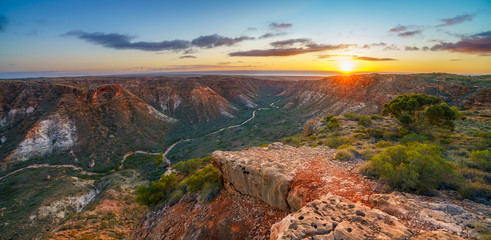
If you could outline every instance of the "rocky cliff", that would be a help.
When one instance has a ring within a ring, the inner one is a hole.
[[[271,239],[303,239],[311,237],[319,239],[422,239],[431,236],[435,239],[448,239],[473,238],[479,236],[474,226],[491,224],[491,219],[488,215],[491,211],[491,207],[469,201],[463,201],[449,195],[445,197],[423,197],[410,194],[396,193],[382,193],[377,183],[358,175],[354,170],[359,162],[346,163],[333,160],[334,150],[324,147],[304,147],[296,148],[274,143],[266,147],[258,148],[251,148],[236,152],[226,152],[218,151],[213,154],[213,164],[218,170],[229,193],[255,197],[274,207],[292,212],[288,216],[273,225],[271,229]]]

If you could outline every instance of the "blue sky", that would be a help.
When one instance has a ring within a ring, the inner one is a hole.
[[[60,74],[94,74],[167,71],[246,70],[314,70],[339,71],[340,66],[351,64],[354,71],[409,72],[425,72],[432,71],[427,61],[434,62],[434,71],[448,71],[458,73],[490,73],[491,1],[150,1],[19,1],[0,0],[0,71],[5,76],[14,76],[14,72],[35,72],[54,71]],[[272,42],[304,38],[289,45],[271,45]],[[176,39],[188,45],[175,49]],[[268,33],[273,37],[259,38]],[[408,51],[408,46],[418,50]],[[389,31],[398,27],[403,30]],[[171,44],[173,48],[162,48]]]

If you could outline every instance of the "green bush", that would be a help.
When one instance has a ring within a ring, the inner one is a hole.
[[[141,186],[136,189],[136,200],[139,204],[146,205],[152,205],[162,200],[168,194],[172,191],[177,184],[177,177],[173,173],[169,175],[162,175],[158,181],[152,181],[148,187],[144,186]]]
[[[392,146],[392,143],[385,141],[380,141],[376,143],[375,146],[375,147],[380,148],[384,148]]]
[[[358,124],[365,127],[369,127],[372,123],[372,122],[371,118],[365,115],[363,115],[359,118],[358,123]]]
[[[470,165],[473,167],[489,172],[491,171],[491,151],[489,150],[484,150],[480,151],[478,150],[476,151],[472,151],[470,158]]]
[[[185,183],[187,186],[188,191],[193,192],[195,192],[201,190],[204,184],[208,182],[217,183],[219,182],[218,175],[218,173],[214,167],[210,164],[207,164],[203,169],[196,172],[185,181]]]
[[[360,114],[349,112],[345,113],[343,115],[347,120],[354,121],[358,121],[362,115]]]
[[[217,182],[206,182],[202,187],[201,194],[202,200],[204,203],[208,203],[209,202],[219,195],[221,187],[221,185]]]
[[[383,119],[383,117],[379,115],[373,115],[369,117],[372,118],[370,119],[377,121],[375,120],[379,120]]]
[[[367,133],[372,137],[379,138],[383,138],[383,137],[385,133],[385,131],[381,129],[372,128],[368,128],[370,129],[367,129]]]
[[[328,123],[327,123],[326,127],[330,130],[337,130],[341,129],[341,124],[340,119],[336,117],[332,117]]]
[[[328,147],[332,148],[336,148],[344,144],[348,143],[348,138],[344,137],[333,137],[331,138],[327,138],[325,142]]]
[[[175,192],[174,190],[170,196],[169,201],[170,206],[171,205],[173,205],[179,202],[182,197],[183,197],[184,193],[182,190],[178,189],[175,190]]]
[[[327,125],[331,119],[332,117],[333,119],[334,115],[329,115],[325,117],[324,118],[322,121],[323,123]]]
[[[412,142],[418,142],[423,143],[423,142],[428,140],[429,139],[428,137],[424,135],[420,135],[415,133],[411,133],[407,135],[406,135],[402,138],[400,142],[404,144],[406,144]]]
[[[491,187],[490,185],[479,182],[467,182],[463,184],[462,183],[460,189],[459,187],[459,191],[463,197],[474,200],[478,202],[487,204],[489,203],[489,199],[491,199]]]
[[[444,184],[452,185],[456,175],[454,171],[454,165],[444,159],[438,146],[414,142],[406,146],[400,145],[390,147],[374,156],[370,162],[371,172],[378,177],[387,181],[393,187],[406,191],[424,193],[430,192]]]
[[[199,158],[191,159],[186,161],[182,161],[174,165],[173,168],[182,174],[186,176],[188,176],[192,174],[199,169],[203,168],[207,164],[211,163],[212,158],[210,157],[206,157],[204,158]]]
[[[355,155],[351,149],[347,148],[339,150],[338,150],[335,155],[335,159],[342,161],[350,161],[355,159]]]

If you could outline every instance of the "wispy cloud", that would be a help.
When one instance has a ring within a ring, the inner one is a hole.
[[[403,37],[414,37],[416,35],[420,35],[421,33],[421,31],[419,30],[414,30],[416,31],[412,31],[400,32],[398,35],[398,36]]]
[[[184,55],[179,58],[181,59],[196,59],[197,57],[193,55]]]
[[[229,53],[229,56],[253,57],[277,57],[292,56],[309,53],[315,52],[319,52],[332,50],[344,49],[355,45],[348,44],[330,45],[313,43],[309,43],[304,46],[296,48],[277,48],[260,50],[256,50],[242,51]]]
[[[491,30],[486,32],[482,32],[460,40],[455,43],[442,42],[431,47],[430,50],[435,51],[440,51],[444,50],[446,51],[466,53],[473,54],[478,54],[488,56],[491,54]]]
[[[61,36],[69,36],[76,37],[87,42],[109,48],[121,50],[124,49],[132,49],[146,51],[180,51],[182,50],[188,53],[192,51],[191,47],[208,48],[212,48],[222,46],[231,46],[242,41],[254,39],[254,38],[243,36],[236,38],[232,38],[221,36],[217,34],[201,36],[190,41],[186,40],[166,40],[158,42],[132,41],[135,38],[126,34],[110,33],[104,33],[98,32],[90,33],[82,31],[70,31]]]
[[[269,27],[273,29],[287,29],[292,27],[294,25],[290,23],[281,23],[271,22],[273,23],[269,24]]]
[[[282,32],[279,32],[275,33],[266,33],[260,36],[259,35],[259,39],[265,39],[274,37],[286,35],[286,33]]]
[[[182,50],[191,47],[190,41],[178,40],[155,42],[146,42],[142,41],[136,42],[130,42],[134,37],[125,34],[109,33],[109,34],[98,32],[93,33],[89,33],[81,31],[71,31],[63,35],[66,36],[72,36],[96,45],[114,49],[133,49],[145,51],[178,50]]]
[[[472,21],[475,15],[473,14],[463,14],[452,18],[442,19],[440,20],[444,23],[436,26],[438,27],[441,27],[454,25],[462,23],[466,21]]]
[[[6,17],[2,15],[0,15],[0,32],[3,32],[8,24],[8,21]]]
[[[311,39],[305,38],[299,38],[295,39],[290,39],[278,41],[272,42],[269,44],[274,47],[280,47],[289,46],[293,45],[297,43],[303,44],[311,42]]]
[[[378,43],[366,44],[362,46],[362,48],[367,49],[371,48],[372,47],[386,47],[387,45],[387,43],[381,42]]]
[[[397,59],[389,58],[379,58],[371,57],[361,56],[359,57],[355,57],[351,59],[355,60],[370,61],[397,61]]]
[[[420,49],[418,47],[412,46],[414,47],[409,46],[405,46],[405,51],[417,51]]]
[[[397,32],[395,33],[406,31],[408,30],[408,27],[406,26],[401,25],[397,25],[397,26],[389,30],[389,32]]]
[[[201,36],[191,41],[191,45],[203,48],[210,48],[222,46],[231,46],[235,44],[246,40],[251,40],[255,38],[245,36],[237,37],[239,38],[234,38],[224,37],[217,34],[213,34],[215,35],[211,35]]]

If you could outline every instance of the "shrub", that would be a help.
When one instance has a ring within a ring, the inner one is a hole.
[[[407,135],[406,135],[402,138],[400,142],[404,144],[406,144],[412,142],[419,142],[421,143],[428,140],[428,137],[424,135],[420,135],[415,133],[411,133]]]
[[[204,158],[199,158],[191,159],[186,161],[182,161],[174,165],[173,168],[179,172],[187,176],[192,174],[199,169],[203,168],[207,164],[211,163],[211,157],[206,157]]]
[[[372,118],[370,119],[377,121],[375,120],[379,120],[383,119],[383,117],[379,115],[373,115],[369,117]]]
[[[472,166],[473,167],[489,172],[491,171],[491,151],[489,150],[484,150],[480,151],[478,150],[476,151],[472,151],[470,158],[470,162]]]
[[[332,117],[333,119],[334,115],[329,115],[323,118],[325,119],[322,120],[324,124],[328,125],[327,124],[331,119]]]
[[[221,187],[221,185],[217,182],[206,182],[202,187],[201,194],[202,200],[204,203],[208,203],[209,202],[219,195]]]
[[[342,161],[350,161],[355,159],[355,154],[349,149],[340,149],[342,150],[338,150],[335,155],[335,159]]]
[[[488,204],[489,204],[489,199],[491,199],[491,186],[483,183],[477,182],[467,182],[463,184],[460,186],[459,191],[463,197],[474,200],[481,203]]]
[[[407,191],[425,193],[429,192],[444,184],[451,184],[455,175],[454,170],[454,165],[444,159],[441,153],[441,148],[434,145],[424,144],[415,142],[405,146],[401,145],[393,146],[374,156],[370,162],[371,171],[378,177],[388,182],[392,187]]]
[[[343,115],[347,120],[354,121],[358,121],[362,115],[360,114],[348,112],[346,113],[343,114]]]
[[[148,187],[144,186],[141,186],[136,189],[136,196],[135,200],[140,204],[145,205],[152,205],[162,200],[168,194],[173,190],[177,183],[177,177],[173,174],[168,175],[162,175],[158,181],[152,181]]]
[[[371,118],[367,116],[364,115],[360,117],[358,121],[358,124],[365,127],[369,127],[372,123]]]
[[[195,192],[201,190],[204,184],[208,182],[213,182],[217,183],[219,182],[218,177],[218,173],[214,167],[210,164],[207,164],[203,169],[196,172],[185,181],[185,183],[187,186],[188,191],[193,192]]]
[[[392,143],[385,141],[380,141],[376,143],[375,146],[375,147],[380,148],[384,148],[392,146]]]
[[[385,132],[384,130],[380,129],[373,128],[369,128],[368,130],[367,128],[367,133],[371,136],[377,138],[382,138],[384,136]]]
[[[325,142],[328,147],[332,148],[336,148],[342,145],[347,143],[349,141],[348,138],[344,137],[333,137],[331,138],[327,138]]]
[[[340,119],[336,117],[332,117],[328,123],[326,124],[328,125],[326,125],[329,130],[337,130],[341,129],[341,124]]]
[[[179,202],[182,197],[183,197],[184,193],[182,190],[178,189],[175,190],[175,192],[174,190],[170,196],[169,201],[170,206],[171,205],[173,205]]]

